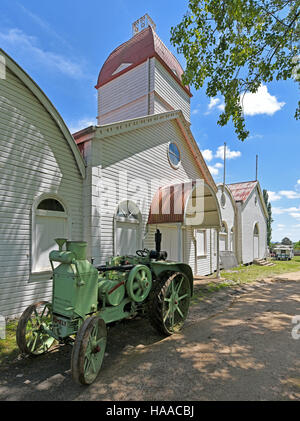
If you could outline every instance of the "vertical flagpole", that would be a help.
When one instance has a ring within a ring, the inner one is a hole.
[[[258,177],[258,155],[256,155],[256,176],[255,181],[257,181]]]
[[[224,142],[224,165],[223,180],[223,192],[224,194],[225,186],[225,181],[226,165],[226,142]]]

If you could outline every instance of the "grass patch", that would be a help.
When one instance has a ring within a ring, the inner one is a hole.
[[[20,352],[16,342],[16,332],[18,320],[13,320],[15,321],[9,321],[6,326],[6,338],[4,339],[0,339],[0,367],[13,360],[18,356],[19,352]]]
[[[296,256],[290,261],[271,261],[276,264],[273,266],[261,266],[255,265],[243,266],[241,265],[237,267],[233,268],[229,271],[227,270],[221,271],[221,277],[236,283],[246,283],[251,282],[265,278],[270,277],[284,273],[300,271],[300,256]]]
[[[238,285],[245,284],[261,280],[265,278],[269,278],[284,273],[300,271],[300,256],[296,256],[290,261],[273,261],[274,266],[266,266],[250,265],[248,266],[240,265],[229,270],[221,271],[220,276],[224,279],[220,282],[211,282],[207,284],[202,288],[196,290],[191,300],[191,305],[196,304],[203,300],[206,295],[220,290],[227,287],[233,287]]]

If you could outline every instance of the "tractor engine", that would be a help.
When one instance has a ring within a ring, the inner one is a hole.
[[[96,311],[98,306],[98,271],[86,258],[86,242],[78,241],[67,241],[64,239],[55,239],[59,246],[59,251],[51,251],[49,257],[53,271],[53,291],[52,296],[53,330],[57,337],[62,338],[67,336],[78,330],[78,325],[82,319],[87,315]],[[66,244],[66,251],[61,250],[65,242]],[[61,263],[54,269],[54,262]]]

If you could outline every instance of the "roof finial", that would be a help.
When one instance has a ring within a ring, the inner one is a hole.
[[[155,32],[156,30],[156,25],[149,15],[146,13],[145,15],[140,18],[132,24],[132,36],[136,35],[138,33],[147,27],[150,26],[152,27]]]

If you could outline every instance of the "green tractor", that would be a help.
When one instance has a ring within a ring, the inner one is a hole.
[[[81,384],[91,384],[98,375],[104,357],[107,339],[107,325],[114,322],[140,314],[147,316],[152,326],[164,335],[171,335],[181,330],[188,313],[191,298],[193,291],[193,273],[188,264],[167,261],[167,252],[160,251],[161,235],[158,229],[156,235],[156,250],[138,250],[135,255],[113,257],[104,265],[95,267],[86,258],[86,243],[56,239],[59,250],[51,251],[49,257],[53,271],[53,283],[52,302],[41,301],[30,305],[23,313],[18,324],[16,337],[20,352],[31,355],[40,355],[48,351],[55,341],[72,344],[71,368],[73,380]]]

